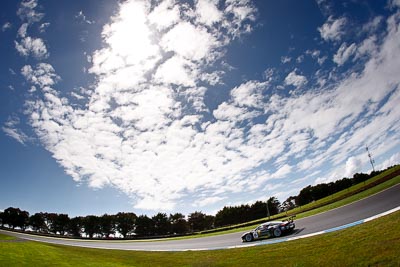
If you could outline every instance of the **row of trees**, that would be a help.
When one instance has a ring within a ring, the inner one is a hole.
[[[218,211],[215,217],[215,226],[217,227],[247,222],[253,220],[259,219],[274,215],[280,212],[280,203],[278,199],[274,197],[270,197],[266,202],[261,201],[257,201],[251,205],[229,206],[225,206],[222,210]]]
[[[70,218],[67,214],[47,213],[36,213],[30,216],[28,212],[16,208],[10,207],[0,213],[0,221],[3,228],[6,224],[9,228],[15,229],[16,227],[24,231],[28,228],[36,232],[79,237],[83,235],[90,238],[97,237],[108,238],[118,233],[125,238],[129,236],[159,236],[175,234],[180,235],[188,233],[212,229],[215,227],[239,223],[274,215],[280,211],[280,203],[275,197],[271,197],[267,202],[258,201],[251,205],[243,205],[236,207],[225,207],[214,216],[197,211],[188,215],[187,221],[184,215],[180,213],[170,214],[168,217],[166,213],[159,213],[151,217],[144,215],[137,216],[135,213],[119,213],[115,215],[111,215],[105,214],[101,216],[90,215],[83,217],[78,217]]]
[[[180,213],[170,214],[168,217],[166,213],[159,213],[151,217],[144,215],[137,216],[135,213],[125,213],[121,212],[115,215],[111,215],[105,214],[101,216],[90,215],[83,217],[78,217],[70,218],[67,214],[47,213],[35,213],[29,217],[29,212],[21,210],[17,208],[10,207],[0,213],[0,222],[2,227],[6,226],[13,229],[18,228],[24,231],[28,228],[36,232],[43,233],[48,233],[62,236],[67,235],[76,237],[80,237],[84,234],[87,237],[91,238],[95,237],[110,238],[118,233],[125,238],[129,236],[159,236],[173,234],[181,235],[189,232],[206,230],[214,227],[214,216],[208,215],[201,212],[195,212],[190,214],[187,221],[184,215]]]
[[[357,184],[365,181],[381,173],[386,170],[374,171],[369,174],[361,173],[357,173],[353,175],[353,178],[345,178],[329,183],[323,183],[312,186],[310,185],[302,189],[297,196],[290,196],[282,203],[274,197],[269,198],[267,202],[257,201],[251,205],[229,206],[224,207],[222,210],[218,211],[215,217],[215,226],[218,227],[247,222],[249,221],[258,219],[284,212],[328,196]],[[385,170],[392,168],[391,166]]]
[[[290,197],[291,201],[295,201],[295,206],[301,206],[320,199],[328,196],[348,188],[354,185],[365,181],[383,172],[384,171],[374,171],[369,174],[361,173],[357,173],[353,175],[353,178],[343,178],[334,182],[327,183],[323,183],[312,186],[310,185],[304,188],[300,191],[299,195]]]

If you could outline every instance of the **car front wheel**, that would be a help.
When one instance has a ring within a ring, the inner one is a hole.
[[[245,237],[245,241],[247,242],[251,242],[253,239],[253,235],[249,233],[250,234],[246,234]]]
[[[279,228],[275,228],[273,232],[274,236],[276,237],[280,237],[282,233],[282,232]]]

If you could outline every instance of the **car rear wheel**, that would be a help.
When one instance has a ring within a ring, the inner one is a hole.
[[[246,234],[245,237],[246,242],[251,242],[253,239],[253,235],[249,233],[250,234]]]
[[[275,228],[273,231],[273,235],[276,237],[280,237],[282,233],[282,232],[279,228]]]

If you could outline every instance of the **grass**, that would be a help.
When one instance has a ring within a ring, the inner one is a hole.
[[[0,234],[0,242],[3,240],[15,240],[16,238],[11,236]]]
[[[379,219],[357,226],[340,231],[309,238],[277,244],[236,249],[211,251],[165,252],[144,252],[79,248],[33,242],[0,242],[0,266],[400,266],[400,211]]]

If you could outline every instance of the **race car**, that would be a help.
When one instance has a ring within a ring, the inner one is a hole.
[[[288,219],[283,221],[272,221],[264,223],[260,225],[256,228],[255,229],[245,233],[241,236],[243,242],[249,242],[262,238],[275,237],[279,237],[283,235],[293,231],[295,229],[294,216],[293,216]]]

